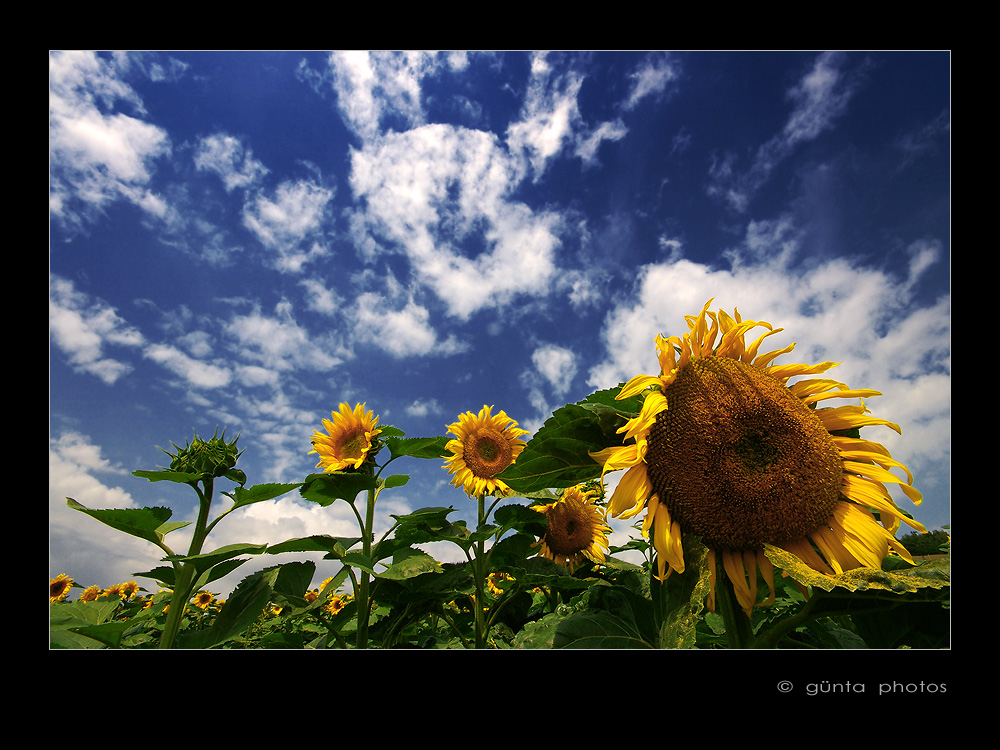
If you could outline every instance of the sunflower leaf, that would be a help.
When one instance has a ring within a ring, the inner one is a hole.
[[[233,509],[259,502],[276,498],[302,486],[304,483],[290,483],[286,484],[268,483],[255,485],[249,488],[241,486],[235,488],[234,493],[223,493],[233,499],[235,503]]]
[[[67,505],[72,509],[82,512],[111,527],[128,534],[156,544],[160,543],[164,534],[178,527],[172,524],[165,526],[166,521],[171,517],[172,511],[165,507],[155,507],[112,509],[89,509],[71,498],[66,497]]]
[[[324,559],[340,559],[355,544],[360,541],[360,538],[334,537],[327,535],[313,535],[305,538],[295,538],[273,545],[269,545],[266,550],[267,554],[278,554],[288,552],[323,552],[328,553]]]
[[[573,404],[558,409],[529,441],[514,463],[496,476],[518,493],[535,492],[549,488],[568,487],[601,476],[601,465],[589,454],[616,443],[603,426],[608,417],[607,411],[603,414],[592,409]]]
[[[331,472],[329,473],[308,475],[300,488],[300,495],[305,499],[325,507],[330,505],[340,498],[352,503],[360,492],[375,490],[378,481],[372,475],[358,472]]]
[[[389,438],[384,441],[389,450],[392,458],[405,456],[409,457],[433,459],[444,458],[450,455],[446,447],[449,438],[445,436],[438,437],[406,438]]]
[[[793,554],[765,543],[764,548],[767,558],[777,567],[783,570],[798,583],[815,587],[829,592],[837,588],[843,588],[849,591],[881,590],[896,593],[912,593],[924,588],[940,589],[950,585],[948,576],[938,567],[932,567],[922,570],[923,566],[905,571],[887,571],[861,567],[831,576],[817,572]]]

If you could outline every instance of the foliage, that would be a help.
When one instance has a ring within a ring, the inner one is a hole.
[[[325,649],[330,648],[552,648],[852,648],[947,647],[948,639],[949,557],[909,565],[888,557],[882,571],[852,571],[836,576],[821,576],[781,549],[768,547],[765,554],[783,574],[775,577],[776,595],[772,606],[755,608],[750,619],[732,605],[730,585],[720,573],[714,613],[705,601],[711,585],[707,551],[696,537],[684,537],[686,570],[661,582],[651,574],[657,568],[652,547],[638,531],[626,545],[611,548],[603,563],[584,560],[573,573],[538,553],[536,543],[546,531],[546,517],[532,508],[532,503],[551,502],[564,488],[601,479],[601,468],[589,454],[620,443],[619,428],[640,409],[638,398],[615,401],[616,388],[557,409],[528,443],[516,462],[498,475],[513,490],[511,497],[477,497],[477,518],[465,520],[454,507],[427,507],[392,517],[391,529],[377,540],[372,532],[375,503],[381,493],[407,484],[407,474],[382,474],[390,463],[400,460],[440,460],[448,455],[446,436],[408,438],[398,427],[385,424],[360,468],[309,475],[298,483],[250,485],[236,464],[241,454],[225,437],[199,438],[172,453],[169,467],[132,473],[139,478],[188,484],[199,498],[199,513],[187,552],[176,552],[167,545],[168,534],[192,524],[172,522],[170,508],[92,510],[67,497],[67,506],[117,530],[152,543],[163,552],[159,566],[135,575],[156,583],[157,591],[54,602],[50,607],[50,641],[53,648]],[[338,537],[320,534],[262,544],[234,544],[206,550],[211,531],[225,516],[259,502],[293,494],[322,506],[346,502],[359,522],[357,536]],[[316,562],[277,563],[245,577],[225,602],[216,601],[210,587],[254,556],[288,553],[308,553],[341,563],[340,573],[315,586]],[[439,563],[420,546],[433,542],[455,545],[466,559],[460,563]],[[232,505],[209,523],[215,481],[229,480]],[[623,553],[643,558],[641,565],[623,560]],[[936,552],[943,540],[928,534]]]

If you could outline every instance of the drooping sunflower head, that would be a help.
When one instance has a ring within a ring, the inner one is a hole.
[[[74,584],[74,580],[64,574],[60,574],[50,580],[50,604],[64,600],[69,594]]]
[[[560,498],[553,503],[533,508],[546,516],[546,530],[544,536],[532,546],[539,548],[539,555],[546,557],[566,567],[571,574],[584,558],[598,563],[605,562],[605,553],[608,548],[608,535],[611,531],[604,521],[604,511],[596,502],[599,493],[597,489],[583,485],[576,485],[565,490]]]
[[[773,594],[772,570],[762,550],[765,543],[786,549],[823,574],[834,574],[857,567],[878,567],[890,550],[909,560],[909,555],[892,536],[901,521],[926,532],[897,507],[882,482],[896,482],[914,503],[921,502],[908,469],[892,459],[884,446],[857,437],[860,426],[885,425],[899,432],[899,426],[870,416],[863,403],[817,409],[818,402],[833,398],[865,398],[881,395],[873,390],[852,390],[836,380],[808,378],[789,385],[791,377],[821,374],[837,363],[774,365],[774,358],[791,351],[794,345],[762,354],[758,351],[765,338],[780,331],[766,322],[743,321],[738,313],[708,312],[709,301],[698,315],[687,317],[689,332],[682,337],[656,338],[661,374],[635,376],[622,387],[618,399],[643,394],[642,410],[619,431],[625,435],[624,444],[592,454],[607,470],[628,469],[612,497],[608,512],[627,519],[644,511],[643,534],[652,531],[660,578],[684,569],[682,534],[697,534],[709,549],[711,566],[720,555],[741,605],[748,614],[756,599],[758,567]],[[768,329],[747,346],[744,336],[758,326]],[[891,466],[906,472],[906,483],[888,470]]]
[[[448,426],[448,432],[455,437],[447,442],[446,447],[451,453],[444,466],[452,476],[452,485],[463,489],[471,498],[486,495],[506,495],[511,489],[502,481],[494,477],[513,463],[527,443],[519,438],[529,432],[517,427],[517,423],[501,411],[495,415],[491,414],[493,407],[484,405],[477,415],[470,411],[459,416],[459,421]]]
[[[379,419],[372,411],[365,411],[365,403],[357,404],[353,410],[345,403],[341,403],[338,411],[332,413],[333,420],[322,419],[326,432],[315,431],[312,440],[313,449],[308,452],[319,454],[320,460],[316,467],[322,467],[325,473],[340,471],[346,469],[360,469],[372,450],[374,441],[381,431],[377,426]]]

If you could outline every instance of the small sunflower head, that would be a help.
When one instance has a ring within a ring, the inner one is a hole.
[[[501,411],[495,415],[491,414],[493,407],[484,405],[477,415],[470,411],[460,415],[459,421],[448,426],[449,433],[455,437],[445,445],[452,455],[446,461],[445,466],[453,476],[452,484],[465,490],[470,497],[477,497],[489,494],[507,495],[510,491],[509,486],[494,477],[513,463],[527,443],[519,438],[529,432],[517,427],[517,423]]]
[[[70,591],[74,585],[74,580],[64,574],[61,574],[50,580],[50,604],[63,600],[68,596]]]
[[[207,610],[214,600],[214,596],[210,592],[200,591],[192,598],[191,603],[193,606],[203,610]]]
[[[225,431],[220,437],[217,432],[210,440],[205,440],[195,434],[192,440],[183,449],[175,445],[176,454],[165,451],[172,459],[169,468],[174,471],[199,474],[204,478],[218,478],[226,475],[234,469],[236,463],[242,452],[236,448],[239,435],[230,442],[225,441]]]
[[[365,403],[359,403],[352,410],[347,403],[340,403],[338,411],[332,413],[332,420],[323,419],[325,432],[315,431],[312,440],[313,448],[308,453],[316,453],[321,458],[316,467],[322,467],[325,473],[341,471],[347,469],[360,470],[368,459],[372,459],[382,445],[377,437],[382,431],[377,427],[379,419],[372,411],[366,411]]]
[[[597,563],[605,562],[605,552],[608,548],[608,535],[611,531],[604,521],[604,512],[597,502],[600,495],[599,488],[588,485],[576,485],[565,490],[560,498],[552,503],[534,508],[546,516],[546,533],[533,547],[539,548],[539,554],[565,566],[571,574],[585,558]]]

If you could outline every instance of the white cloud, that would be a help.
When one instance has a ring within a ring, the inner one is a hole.
[[[363,245],[373,235],[387,240],[390,246],[406,254],[418,282],[430,288],[447,307],[450,314],[464,319],[481,309],[502,306],[521,294],[544,295],[556,274],[553,254],[559,242],[554,232],[558,221],[554,215],[534,212],[508,195],[517,182],[515,166],[491,134],[443,125],[428,125],[400,134],[392,134],[352,154],[351,184],[356,196],[365,204],[364,221],[356,222],[356,229],[366,232],[356,238]]]
[[[601,144],[606,140],[617,141],[623,138],[627,133],[627,129],[621,119],[613,122],[606,122],[601,124],[591,132],[580,137],[576,147],[576,155],[582,158],[586,167],[596,163],[596,155]]]
[[[310,278],[300,281],[300,285],[307,290],[307,308],[326,315],[334,315],[341,309],[343,302],[340,296],[334,291],[318,280]]]
[[[313,340],[307,331],[294,320],[290,303],[282,302],[276,306],[274,317],[269,317],[256,310],[247,315],[235,316],[226,327],[226,331],[234,340],[240,356],[268,369],[281,372],[302,369],[321,371],[330,370],[342,361],[342,349],[325,339]]]
[[[298,272],[306,262],[327,253],[323,242],[327,207],[333,197],[333,190],[306,180],[290,181],[280,183],[271,197],[260,194],[255,195],[244,208],[243,223],[259,240],[263,245],[277,253],[276,266],[281,271]]]
[[[233,374],[227,368],[203,362],[188,356],[178,349],[172,346],[163,344],[152,344],[145,350],[144,356],[184,379],[188,383],[196,387],[212,389],[227,386],[231,380]]]
[[[137,115],[144,115],[141,99],[119,76],[121,58],[105,59],[89,51],[57,51],[49,53],[50,90],[50,206],[53,216],[71,226],[82,225],[108,204],[118,200],[125,200],[160,218],[168,212],[164,200],[150,191],[149,184],[154,160],[170,153],[170,141],[165,131],[135,116],[110,110],[121,101]]]
[[[649,96],[659,96],[679,77],[679,71],[675,62],[667,54],[652,56],[647,59],[631,74],[632,86],[629,96],[623,105],[625,110],[632,110],[644,99]]]
[[[112,307],[101,301],[91,301],[86,295],[75,290],[71,281],[53,276],[50,283],[49,320],[50,334],[57,345],[68,357],[69,364],[74,370],[94,375],[110,386],[133,368],[130,364],[105,356],[105,347],[109,345],[136,347],[142,345],[143,338],[139,331],[127,324]]]
[[[64,573],[84,586],[94,584],[104,587],[133,579],[135,572],[151,569],[163,554],[152,545],[113,529],[67,506],[66,498],[72,498],[87,508],[96,509],[133,508],[138,506],[131,494],[120,486],[108,486],[95,475],[108,473],[119,475],[125,472],[104,458],[100,447],[91,443],[88,437],[72,431],[50,439],[49,466],[49,555],[50,575]]]
[[[393,309],[389,303],[379,295],[369,292],[358,296],[355,314],[354,340],[375,346],[395,357],[418,356],[433,354],[452,354],[466,349],[453,335],[441,343],[429,321],[430,315],[429,310],[409,299],[401,309]]]
[[[775,167],[782,162],[802,143],[813,140],[830,128],[843,113],[858,87],[857,74],[842,70],[845,60],[842,54],[827,51],[818,56],[811,69],[785,93],[794,106],[782,130],[759,147],[749,168],[742,173],[735,169],[736,155],[730,153],[716,158],[710,168],[711,180],[708,190],[709,194],[722,198],[735,210],[745,211],[754,195],[769,178]]]
[[[462,71],[468,64],[466,54],[459,52],[443,54],[421,51],[336,51],[331,53],[329,63],[339,107],[346,124],[365,141],[373,140],[382,133],[386,120],[390,130],[403,130],[422,125],[425,121],[420,80],[444,68]]]
[[[508,147],[513,155],[526,158],[536,180],[543,174],[549,161],[558,154],[571,139],[574,129],[579,123],[580,117],[577,98],[584,77],[577,72],[555,73],[545,53],[537,52],[532,57],[531,74],[519,120],[508,126],[507,133]]]
[[[442,413],[442,408],[436,399],[418,399],[407,406],[404,410],[407,416],[414,417],[425,417]]]
[[[532,361],[538,372],[542,374],[551,386],[556,395],[563,395],[568,391],[577,372],[576,356],[571,350],[564,347],[549,344],[538,347],[532,354]]]
[[[240,139],[224,133],[217,133],[200,140],[194,159],[197,169],[217,173],[223,181],[227,192],[237,188],[246,188],[254,185],[269,172],[264,165],[254,158],[250,148],[244,146]]]

